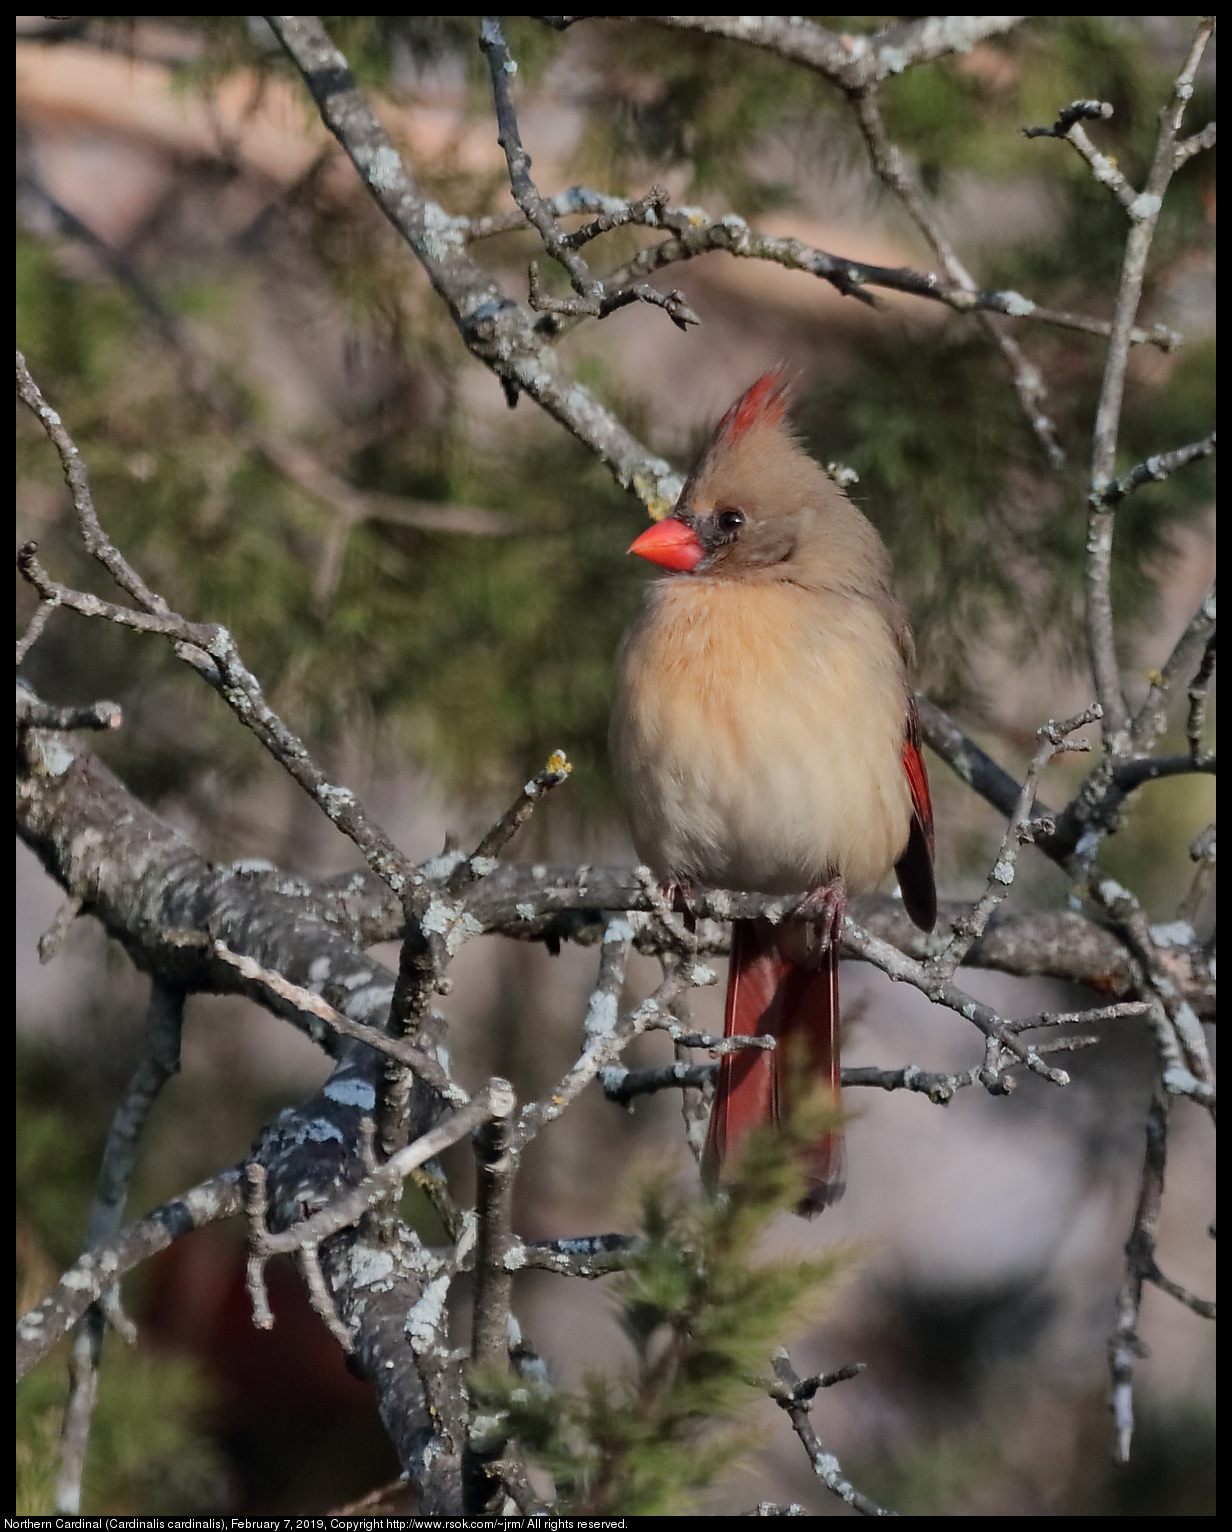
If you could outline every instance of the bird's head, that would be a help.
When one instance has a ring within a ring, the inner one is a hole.
[[[782,368],[761,376],[725,413],[671,515],[656,523],[634,541],[628,550],[671,571],[735,578],[759,571],[788,573],[788,567],[812,553],[824,535],[823,521],[836,501],[848,506],[845,496],[801,447],[786,420],[790,389]]]

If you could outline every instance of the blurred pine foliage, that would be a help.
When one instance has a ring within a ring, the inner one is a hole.
[[[557,1488],[556,1508],[570,1514],[685,1514],[696,1505],[696,1496],[756,1444],[746,1418],[772,1382],[768,1360],[802,1322],[815,1315],[842,1259],[833,1250],[820,1258],[767,1260],[759,1249],[773,1219],[798,1203],[803,1183],[792,1154],[810,1141],[826,1113],[806,1101],[787,1128],[751,1135],[723,1195],[688,1197],[661,1174],[644,1182],[637,1224],[640,1247],[611,1289],[618,1319],[633,1352],[633,1364],[619,1376],[588,1372],[580,1394],[565,1394],[536,1372],[476,1375],[471,1385],[476,1417],[471,1443],[485,1455],[497,1456],[509,1442],[549,1472]]]

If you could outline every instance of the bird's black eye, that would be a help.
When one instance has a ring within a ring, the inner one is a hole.
[[[727,534],[733,534],[743,526],[746,520],[745,512],[732,508],[719,511],[716,516],[716,523],[720,530]]]

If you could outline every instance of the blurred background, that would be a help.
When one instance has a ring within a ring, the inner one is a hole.
[[[576,767],[509,854],[631,863],[603,746],[611,657],[649,573],[623,554],[646,512],[527,398],[511,413],[495,378],[468,356],[419,269],[371,203],[258,18],[17,18],[17,343],[82,449],[109,534],[178,611],[228,624],[275,706],[416,858],[476,837],[553,747]],[[1206,1322],[1149,1288],[1133,1464],[1113,1470],[1104,1352],[1139,1176],[1152,1047],[1143,1022],[1106,1026],[1063,1092],[1028,1074],[1010,1099],[965,1091],[945,1110],[920,1097],[849,1091],[849,1192],[819,1223],[775,1227],[781,1249],[846,1246],[844,1273],[822,1324],[793,1343],[800,1373],[866,1361],[862,1377],[818,1398],[816,1425],[858,1487],[907,1514],[1212,1514],[1214,1344]],[[684,336],[644,305],[577,329],[561,344],[571,369],[654,449],[686,469],[721,410],[761,370],[783,360],[799,378],[795,419],[814,455],[858,470],[854,495],[889,543],[920,650],[920,684],[1010,770],[1022,770],[1037,726],[1091,700],[1080,631],[1086,471],[1104,342],[1037,324],[1014,332],[1045,377],[1069,467],[1049,470],[984,329],[940,306],[887,293],[875,312],[806,274],[715,254],[669,271],[704,323]],[[634,23],[596,21],[561,34],[510,18],[522,133],[545,194],[579,183],[636,196],[658,182],[682,200],[859,260],[931,269],[927,247],[873,180],[842,100],[823,81],[754,49]],[[127,1284],[143,1340],[134,1352],[109,1337],[83,1504],[86,1511],[328,1511],[397,1473],[367,1389],[351,1377],[290,1271],[271,1273],[276,1328],[253,1331],[243,1290],[242,1230],[223,1226],[181,1241]],[[1107,318],[1122,249],[1124,214],[1066,145],[1019,135],[1080,96],[1114,103],[1092,135],[1140,183],[1161,103],[1193,34],[1190,18],[1046,18],[887,83],[883,110],[979,282]],[[130,787],[216,860],[259,858],[314,875],[356,865],[355,851],[159,643],[59,612],[22,670],[48,701],[120,701],[125,728],[95,746]],[[146,983],[89,918],[44,968],[35,947],[60,905],[59,891],[18,844],[19,1310],[30,1306],[78,1252],[107,1123],[139,1052]],[[416,177],[452,213],[511,208],[473,18],[326,18]],[[245,1000],[199,996],[189,999],[184,1070],[158,1102],[129,1210],[134,1216],[242,1154],[265,1120],[321,1083],[328,1064],[308,1041]],[[1205,434],[1214,419],[1214,154],[1190,160],[1169,192],[1148,273],[1142,320],[1175,328],[1184,345],[1132,353],[1121,466]],[[595,956],[486,938],[463,949],[447,1006],[462,1080],[500,1071],[523,1093],[539,1090],[575,1056]],[[627,1114],[594,1092],[539,1140],[519,1186],[518,1232],[534,1238],[628,1228],[637,1166],[689,1163],[675,1097],[644,1098]],[[1115,597],[1130,691],[1142,696],[1214,573],[1210,460],[1138,493],[1118,513]],[[1213,778],[1183,776],[1143,788],[1103,860],[1160,921],[1172,918],[1192,879],[1188,843],[1213,816]],[[846,1062],[951,1069],[977,1062],[975,1032],[860,965],[846,967]],[[1213,1291],[1213,1146],[1207,1121],[1186,1101],[1174,1109],[1160,1264],[1181,1283]],[[514,1295],[524,1329],[565,1383],[624,1357],[604,1286],[529,1274]],[[18,415],[17,529],[58,579],[104,590],[80,549],[54,455],[26,412]],[[810,1512],[848,1514],[815,1480],[782,1414],[766,1402],[747,1463],[715,1492],[715,1507],[798,1499]],[[977,895],[1003,830],[997,816],[933,759],[941,891]],[[47,1508],[67,1370],[61,1350],[19,1390],[19,1510]],[[1011,1015],[1090,1002],[1065,987],[972,972],[967,987]],[[532,236],[513,232],[471,247],[511,295],[524,299]],[[1029,907],[1063,902],[1062,876],[1028,851],[1011,899]],[[611,270],[651,235],[607,234],[587,258]],[[1082,757],[1064,756],[1043,786],[1054,805],[1081,779]],[[1213,116],[1213,46],[1190,108],[1193,129]],[[697,997],[699,1021],[721,1026],[719,992]],[[653,988],[656,966],[636,961],[628,995]],[[856,33],[892,18],[819,18]],[[18,586],[18,632],[33,605]]]

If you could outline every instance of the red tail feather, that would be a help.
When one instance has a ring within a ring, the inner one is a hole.
[[[725,1036],[767,1035],[777,1039],[774,1050],[744,1049],[722,1057],[703,1165],[706,1180],[717,1181],[723,1163],[735,1156],[745,1135],[754,1128],[778,1123],[791,1112],[790,1090],[793,1073],[799,1070],[810,1083],[826,1081],[838,1105],[840,1082],[839,1011],[836,946],[830,945],[808,966],[784,954],[787,941],[802,934],[764,921],[734,921],[725,1024]],[[797,1211],[814,1214],[840,1198],[845,1187],[842,1130],[833,1129],[822,1133],[806,1153],[807,1191]]]

